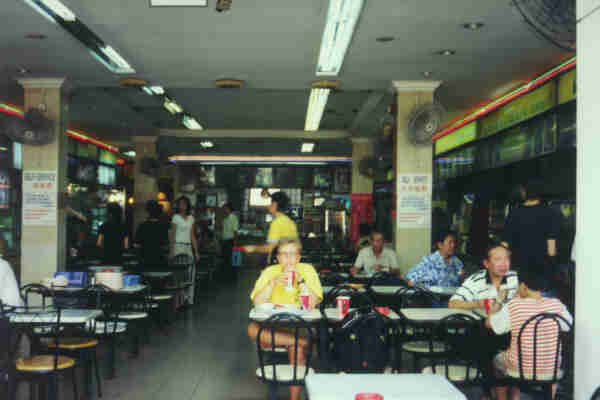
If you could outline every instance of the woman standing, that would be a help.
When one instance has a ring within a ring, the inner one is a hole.
[[[176,204],[177,208],[176,213],[172,216],[170,239],[170,255],[173,257],[182,254],[188,255],[193,263],[198,252],[197,241],[194,226],[195,222],[194,218],[191,214],[191,204],[187,197],[183,196],[177,199]],[[194,297],[195,265],[192,269],[191,284],[185,296],[189,304],[193,304]]]
[[[141,260],[145,269],[155,269],[166,266],[167,262],[166,256],[166,252],[169,239],[169,225],[161,221],[162,213],[162,209],[156,200],[149,200],[146,204],[146,210],[148,213],[148,219],[139,226],[136,233],[135,240],[136,246],[140,247]]]
[[[122,222],[122,210],[118,203],[108,203],[107,210],[108,220],[100,227],[97,242],[97,247],[103,249],[103,255],[102,259],[104,264],[111,265],[120,265],[122,262],[122,257],[123,249],[129,248],[129,240],[126,227]]]

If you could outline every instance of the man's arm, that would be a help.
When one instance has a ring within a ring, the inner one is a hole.
[[[468,310],[476,308],[482,308],[484,307],[483,300],[476,300],[468,301],[455,298],[454,298],[450,300],[448,304],[449,308],[459,309],[463,309]]]
[[[405,277],[411,286],[421,282],[427,280],[427,270],[429,266],[426,257],[424,257],[416,264],[406,273]]]

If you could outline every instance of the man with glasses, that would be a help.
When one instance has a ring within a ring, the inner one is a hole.
[[[307,293],[310,297],[309,309],[315,307],[323,300],[323,293],[318,275],[313,266],[309,264],[300,263],[301,253],[301,242],[296,238],[282,238],[279,242],[277,257],[279,264],[269,266],[263,270],[252,291],[250,298],[255,306],[259,306],[265,303],[300,306],[300,293]],[[294,359],[294,335],[286,331],[275,331],[275,345],[287,348],[290,364]],[[309,344],[305,338],[299,338],[298,355],[298,364],[304,364],[306,348]],[[253,341],[257,340],[259,327],[257,323],[251,322],[248,328],[248,335]],[[261,345],[267,347],[272,345],[271,331],[263,331],[260,338]],[[290,400],[296,400],[300,398],[300,386],[290,386]]]

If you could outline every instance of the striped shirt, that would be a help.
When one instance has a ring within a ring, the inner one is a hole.
[[[468,277],[457,290],[450,300],[474,301],[481,300],[488,298],[492,298],[500,300],[500,294],[496,288],[491,282],[487,269],[483,269]],[[511,299],[516,295],[518,288],[518,278],[516,272],[512,271],[508,271],[503,278],[500,285],[500,291],[507,290],[507,300]]]
[[[564,305],[558,299],[541,297],[537,299],[531,298],[514,298],[498,312],[490,316],[490,324],[496,335],[511,331],[511,341],[509,349],[502,354],[506,369],[510,376],[519,376],[518,340],[519,333],[523,325],[530,317],[542,313],[550,313],[557,314],[565,318],[568,322],[572,324],[572,317]],[[557,355],[556,350],[558,331],[556,324],[550,320],[545,320],[539,324],[537,331],[536,373],[537,379],[552,378]],[[521,340],[523,372],[526,377],[531,377],[533,373],[533,358],[534,332],[535,322],[530,322],[522,334]],[[569,327],[561,325],[561,329],[565,330]],[[560,358],[557,363],[560,367]]]

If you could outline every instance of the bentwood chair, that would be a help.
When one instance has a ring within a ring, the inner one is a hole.
[[[257,347],[259,363],[256,373],[258,379],[269,386],[269,400],[277,400],[277,391],[280,386],[304,386],[305,377],[314,371],[311,367],[313,346],[315,339],[314,327],[299,316],[288,313],[281,313],[270,316],[267,320],[258,322],[259,326],[257,337]],[[278,347],[275,342],[276,331],[284,329],[294,337],[294,343],[292,347],[293,359],[284,364],[271,363],[267,360],[272,360],[271,354],[275,352]],[[299,359],[298,355],[302,345],[301,341],[306,341],[306,346],[303,346],[304,358],[304,365]],[[267,346],[258,339],[267,334],[271,339]]]
[[[14,349],[17,347],[15,333],[10,323],[8,314],[12,309],[3,305],[0,300],[0,384],[3,389],[0,393],[5,393],[0,398],[11,400],[14,400],[15,392],[15,366],[13,357],[12,357]]]
[[[571,344],[571,335],[566,333],[571,331],[572,325],[563,317],[557,314],[549,313],[540,313],[529,318],[520,328],[517,339],[518,363],[518,371],[507,371],[506,376],[496,379],[493,386],[517,386],[525,390],[530,390],[537,387],[541,388],[545,399],[552,400],[552,385],[558,383],[566,376],[567,368],[572,368],[568,363],[572,349]],[[554,360],[551,372],[537,367],[549,358]],[[544,338],[538,336],[540,329],[544,329]]]

